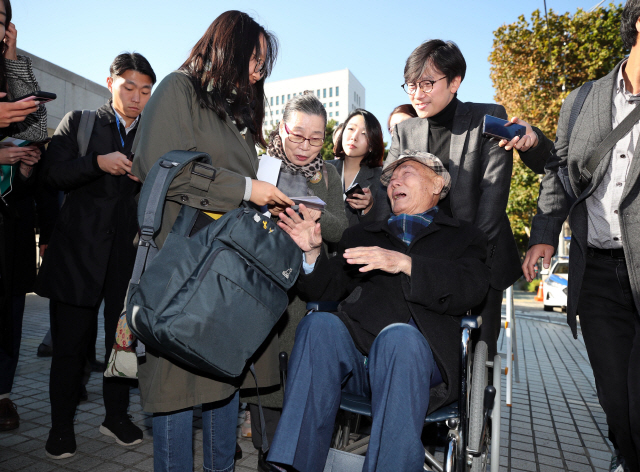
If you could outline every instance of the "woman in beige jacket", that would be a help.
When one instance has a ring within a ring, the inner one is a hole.
[[[230,11],[220,15],[194,47],[189,57],[179,70],[168,75],[158,86],[147,106],[134,145],[135,155],[132,172],[143,181],[155,161],[171,150],[189,150],[209,153],[213,166],[198,165],[197,175],[188,167],[174,179],[168,191],[161,229],[156,241],[161,245],[170,231],[181,206],[185,204],[201,210],[197,225],[203,225],[247,201],[260,205],[288,206],[294,203],[273,185],[256,180],[258,162],[255,146],[265,144],[261,131],[264,115],[264,80],[269,75],[277,53],[277,39],[245,13]],[[202,404],[203,426],[204,471],[233,471],[238,404],[238,390],[245,378],[231,381],[184,369],[159,353],[148,350],[145,362],[139,365],[139,381],[144,411],[153,412],[154,471],[193,471],[192,444],[192,407]],[[279,383],[278,365],[257,365],[260,387]],[[263,349],[278,349],[274,344]],[[275,356],[261,356],[267,361]]]

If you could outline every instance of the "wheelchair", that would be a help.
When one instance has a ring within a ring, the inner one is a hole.
[[[425,471],[446,472],[478,472],[485,471],[491,454],[491,472],[499,472],[500,438],[501,358],[498,353],[491,362],[488,358],[487,344],[482,341],[474,344],[471,339],[471,332],[482,325],[482,317],[468,314],[461,319],[460,366],[460,384],[458,400],[431,413],[425,419],[425,425],[435,424],[444,425],[447,432],[443,463],[439,462],[433,454],[430,447],[425,446]],[[369,436],[359,439],[357,432],[362,416],[371,417],[371,403],[369,398],[343,392],[340,406],[342,421],[338,420],[332,443],[334,449],[356,455],[365,455],[368,446]],[[338,302],[309,302],[307,306],[308,313],[315,311],[337,311]]]

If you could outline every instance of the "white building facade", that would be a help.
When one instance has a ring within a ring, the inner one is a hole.
[[[292,98],[302,94],[307,90],[312,90],[326,108],[328,119],[334,119],[339,125],[355,108],[365,108],[365,88],[347,68],[342,70],[272,82],[265,83],[265,95],[267,103],[263,128],[263,132],[268,132],[280,123],[286,102]]]

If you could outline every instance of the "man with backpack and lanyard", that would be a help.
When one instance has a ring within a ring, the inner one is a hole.
[[[635,157],[640,129],[640,48],[637,38],[640,27],[640,0],[628,0],[622,15],[621,34],[626,48],[631,49],[629,57],[620,62],[607,76],[573,91],[564,102],[560,114],[555,145],[546,165],[546,174],[541,183],[537,214],[533,220],[529,247],[523,267],[524,276],[530,281],[534,278],[534,267],[541,256],[545,268],[549,267],[563,223],[568,215],[572,233],[570,249],[567,320],[576,339],[578,317],[595,379],[599,400],[606,414],[610,438],[616,449],[610,469],[617,471],[640,471],[640,319],[639,315],[640,297],[640,157]]]
[[[67,193],[39,274],[36,293],[52,300],[51,325],[54,346],[51,369],[50,390],[52,425],[45,448],[48,456],[57,460],[75,455],[76,447],[73,423],[88,344],[92,341],[100,305],[104,300],[105,362],[109,358],[135,259],[136,249],[133,243],[137,230],[135,197],[140,188],[139,180],[131,174],[131,149],[141,114],[150,96],[156,77],[148,61],[138,53],[125,53],[116,57],[111,66],[107,84],[113,99],[96,111],[78,110],[68,113],[58,127],[48,148],[43,176],[45,183]],[[118,444],[128,446],[142,442],[142,431],[130,421],[128,414],[130,380],[104,377],[102,381],[106,415],[99,432],[115,438]]]

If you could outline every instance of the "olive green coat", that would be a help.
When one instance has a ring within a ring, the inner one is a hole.
[[[244,195],[247,177],[255,179],[258,166],[256,150],[250,132],[244,139],[229,118],[221,120],[215,112],[199,106],[193,86],[187,76],[178,71],[168,75],[158,86],[147,105],[133,147],[135,155],[131,172],[143,181],[155,162],[166,153],[173,150],[187,150],[205,152],[211,156],[213,164],[209,171],[212,180],[192,174],[190,165],[173,180],[169,188],[160,232],[156,239],[159,245],[163,244],[174,223],[182,203],[206,211],[229,211],[240,206]],[[247,387],[255,384],[250,375],[230,382],[185,370],[160,355],[147,351],[146,361],[139,364],[139,382],[143,408],[146,412],[169,412],[229,398],[244,381]],[[262,358],[256,365],[260,386],[268,386],[280,383],[277,359],[278,347],[277,336],[261,348]],[[207,173],[200,166],[197,173]]]
[[[309,189],[327,204],[320,220],[321,226],[321,235],[325,243],[337,243],[341,238],[344,231],[349,225],[344,207],[341,178],[335,167],[325,164],[329,183],[328,188],[325,183],[323,174],[322,180],[316,184],[309,182]],[[296,329],[306,312],[306,301],[301,300],[297,295],[296,286],[289,291],[290,304],[276,327],[278,344],[277,352],[270,351],[262,356],[272,356],[281,352],[286,352],[290,355],[294,342]],[[271,408],[282,408],[283,398],[282,390],[277,386],[263,389],[260,383],[261,393],[260,398],[263,406]],[[257,397],[255,397],[255,387],[250,390],[241,390],[242,401],[249,403],[257,403]],[[277,357],[270,362],[277,362]]]

